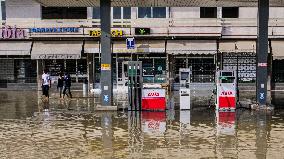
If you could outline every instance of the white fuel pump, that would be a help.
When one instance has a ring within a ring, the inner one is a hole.
[[[179,93],[180,97],[180,110],[189,110],[190,108],[190,90],[189,86],[190,82],[191,70],[190,68],[180,68],[179,72],[180,84],[180,89]]]
[[[237,76],[236,71],[228,70],[220,70],[216,72],[216,86],[217,92],[216,90],[217,96],[216,105],[216,109],[220,111],[225,110],[234,110],[236,109],[237,97]]]

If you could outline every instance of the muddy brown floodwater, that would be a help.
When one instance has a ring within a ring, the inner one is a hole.
[[[49,104],[44,104],[38,97],[38,92],[14,92],[0,92],[0,158],[38,159],[77,158],[83,159],[102,158],[171,158],[175,159],[182,158],[244,158],[248,159],[261,158],[284,159],[284,110],[277,109],[272,112],[260,111],[252,111],[245,109],[239,109],[235,112],[229,112],[221,113],[207,107],[196,108],[189,111],[169,110],[165,112],[129,112],[125,111],[111,112],[99,112],[95,111],[94,99],[90,98],[76,98],[76,93],[74,93],[75,98],[62,100],[55,98],[51,98]],[[42,110],[46,107],[50,109],[47,111]]]

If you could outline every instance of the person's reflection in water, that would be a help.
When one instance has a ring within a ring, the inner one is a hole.
[[[68,110],[73,110],[73,108],[71,106],[71,101],[73,100],[65,100],[64,103],[65,108]]]
[[[49,102],[43,102],[43,111],[48,111],[49,109]]]

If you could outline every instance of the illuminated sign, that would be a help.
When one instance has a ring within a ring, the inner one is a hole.
[[[67,32],[71,33],[74,33],[79,32],[79,28],[71,27],[63,27],[55,28],[57,27],[53,27],[49,28],[30,28],[29,31],[31,33],[69,33]]]
[[[111,33],[112,37],[122,37],[124,34],[123,30],[112,30]],[[101,30],[90,30],[89,33],[90,36],[95,37],[100,37],[101,35]]]
[[[150,35],[150,28],[135,28],[135,35]]]
[[[2,26],[1,33],[1,38],[4,39],[23,39],[27,37],[27,33],[26,30],[17,28],[16,27],[4,26],[3,28]]]

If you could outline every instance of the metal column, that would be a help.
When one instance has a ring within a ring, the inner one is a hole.
[[[37,80],[38,90],[39,90],[43,89],[41,88],[42,84],[42,76],[44,67],[43,62],[42,60],[36,60],[37,62]]]
[[[268,29],[269,9],[269,0],[258,0],[258,22],[257,49],[257,70],[256,79],[257,77],[256,86],[256,93],[257,101],[260,106],[266,105],[267,101],[267,76],[268,78],[267,70],[267,66],[268,46]]]
[[[113,82],[112,77],[112,64],[111,43],[111,37],[110,33],[111,25],[111,14],[110,16],[111,10],[111,1],[109,0],[100,0],[100,4],[101,34],[100,40],[101,44],[101,77],[100,81],[101,85],[101,105],[104,106],[112,106],[113,102],[113,90],[112,86]]]

